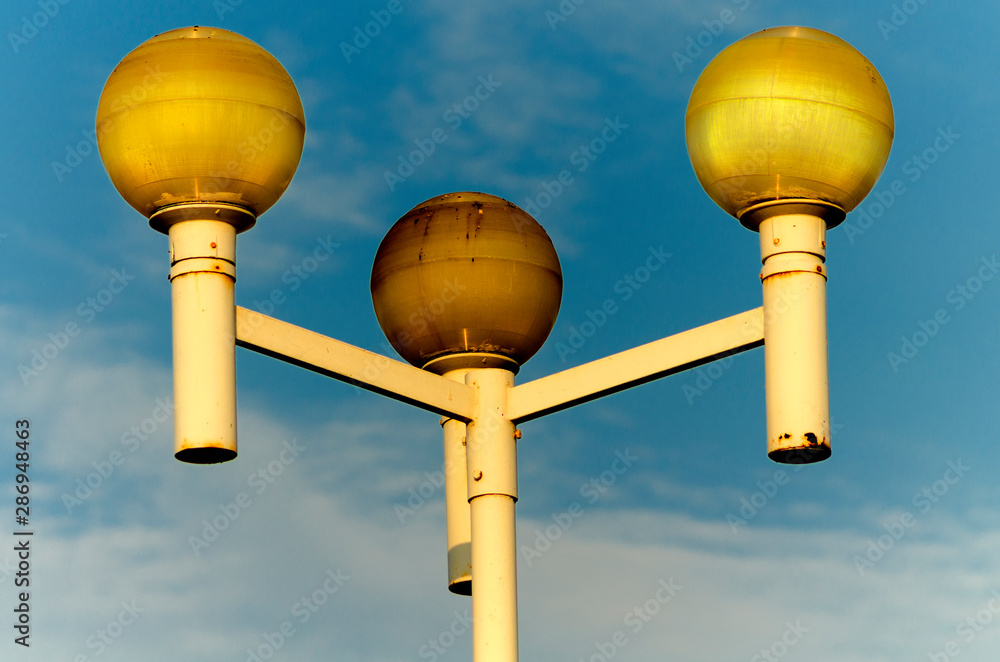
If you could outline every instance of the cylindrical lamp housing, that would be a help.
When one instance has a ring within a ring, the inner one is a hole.
[[[168,226],[171,254],[170,280],[172,293],[175,426],[175,458],[185,462],[203,464],[225,462],[237,456],[235,362],[235,306],[234,301],[236,226],[219,217],[231,214],[248,215],[243,209],[216,205],[192,205],[182,209],[166,210],[163,214],[183,215],[184,220],[162,219]]]
[[[471,595],[472,569],[471,528],[471,518],[468,494],[466,444],[466,424],[460,420],[445,418],[442,422],[444,445],[444,464],[446,511],[448,578],[448,590],[459,595]],[[464,384],[467,368],[445,372],[445,377]]]
[[[792,464],[812,463],[826,459],[831,454],[826,307],[825,233],[828,221],[839,222],[844,212],[834,207],[805,202],[786,202],[779,204],[768,204],[748,211],[759,228],[763,268],[761,274],[763,293],[767,433],[769,458],[777,462]]]

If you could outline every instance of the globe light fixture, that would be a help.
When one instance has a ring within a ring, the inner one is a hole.
[[[374,309],[382,329],[397,353],[413,365],[463,383],[471,371],[486,368],[502,369],[502,384],[513,384],[513,375],[542,345],[554,325],[562,294],[562,273],[553,243],[540,225],[530,215],[506,200],[484,193],[461,192],[442,195],[417,205],[394,224],[378,247],[372,271],[371,286]],[[448,517],[449,588],[457,594],[471,595],[471,537],[466,448],[466,426],[461,420],[442,420],[445,438],[446,501]],[[516,498],[516,471],[512,456],[504,459],[511,472],[505,488]],[[478,489],[491,483],[480,479],[471,483]]]
[[[892,106],[886,86],[873,65],[847,42],[824,31],[802,27],[777,27],[755,33],[729,46],[710,62],[695,85],[687,109],[686,132],[689,155],[697,177],[715,203],[760,235],[763,292],[768,454],[774,461],[803,464],[826,459],[831,454],[826,319],[826,230],[836,225],[870,192],[887,161],[894,132]]]
[[[409,363],[441,374],[451,368],[503,367],[515,371],[541,347],[555,323],[562,294],[562,274],[556,252],[547,234],[533,218],[511,203],[489,194],[465,192],[442,195],[415,206],[388,231],[376,254],[370,283],[376,316],[392,346]]]
[[[375,316],[404,363],[234,305],[236,235],[250,228],[288,187],[302,152],[305,122],[295,85],[280,64],[254,42],[226,30],[195,26],[155,36],[126,56],[108,79],[97,110],[98,145],[110,177],[123,198],[171,241],[176,457],[184,462],[215,463],[236,457],[235,346],[240,346],[441,415],[445,452],[449,590],[472,598],[474,661],[515,662],[518,657],[515,522],[518,424],[763,345],[765,350],[768,455],[777,462],[815,462],[830,456],[826,323],[826,230],[841,222],[872,188],[888,157],[893,131],[892,107],[885,86],[874,67],[849,44],[825,32],[804,27],[773,27],[731,45],[711,62],[696,84],[687,110],[686,136],[693,169],[712,200],[761,237],[763,306],[542,378],[514,385],[519,367],[539,350],[554,325],[562,294],[562,272],[553,244],[538,222],[510,202],[487,193],[455,192],[429,199],[404,214],[388,231],[375,256],[370,283]]]
[[[170,238],[173,321],[175,456],[190,463],[215,463],[233,459],[237,453],[235,374],[235,316],[234,295],[236,234],[249,228],[283,194],[296,169],[302,150],[305,128],[303,109],[293,82],[277,60],[249,39],[225,30],[195,26],[175,30],[153,37],[125,56],[106,82],[97,111],[97,139],[103,162],[114,185],[129,204],[149,219],[150,225]]]
[[[246,212],[237,229],[243,230],[275,203],[290,183],[302,151],[305,123],[302,106],[293,81],[277,60],[253,41],[227,30],[196,26],[168,31],[150,39],[125,56],[108,79],[98,104],[97,123],[99,149],[110,178],[126,201],[149,219],[154,229],[165,232],[174,216],[152,218],[166,208],[194,203],[227,204]]]
[[[714,201],[753,230],[760,219],[752,211],[780,200],[807,200],[849,212],[871,191],[888,158],[894,131],[892,104],[885,84],[875,68],[860,52],[838,37],[816,29],[801,27],[776,27],[757,32],[725,48],[705,68],[692,91],[686,117],[686,132],[689,155],[698,179]]]

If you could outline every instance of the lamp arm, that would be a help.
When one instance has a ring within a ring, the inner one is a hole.
[[[467,422],[472,420],[474,409],[473,387],[414,367],[408,364],[383,356],[256,312],[236,306],[236,345],[438,414]]]
[[[748,311],[513,387],[509,394],[510,420],[524,422],[714,361],[720,358],[763,346],[763,307]],[[466,385],[265,315],[236,306],[236,345],[433,412],[465,422],[473,420],[474,398],[473,390]]]
[[[714,361],[720,358],[764,345],[763,325],[764,315],[761,307],[689,330],[513,387],[508,396],[509,417],[515,422],[524,422]]]

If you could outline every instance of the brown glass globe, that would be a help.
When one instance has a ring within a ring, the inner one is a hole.
[[[548,235],[532,217],[508,201],[485,193],[464,192],[441,195],[416,206],[394,224],[378,247],[370,284],[377,319],[393,347],[409,363],[438,372],[459,367],[496,367],[508,361],[514,370],[536,353],[550,333],[558,313],[562,290],[562,273],[556,252]]]

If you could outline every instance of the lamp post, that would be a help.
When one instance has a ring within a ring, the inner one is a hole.
[[[157,35],[126,56],[108,80],[98,110],[98,143],[110,177],[125,199],[170,238],[174,327],[175,456],[184,462],[215,463],[236,458],[234,346],[242,346],[442,415],[446,474],[449,590],[473,598],[473,660],[507,662],[518,659],[515,530],[517,424],[762,345],[765,349],[768,455],[785,463],[819,462],[830,455],[825,299],[825,234],[871,190],[888,157],[894,127],[889,96],[873,65],[847,43],[818,29],[792,27],[769,29],[733,44],[710,63],[696,85],[687,112],[687,142],[695,172],[712,199],[761,237],[763,306],[546,377],[515,385],[517,369],[540,348],[556,321],[563,279],[553,244],[537,222],[513,204],[489,194],[468,192],[444,194],[414,207],[389,230],[375,257],[370,283],[375,313],[391,344],[408,363],[393,360],[234,305],[236,234],[248,229],[287,187],[300,159],[305,123],[295,86],[279,63],[255,43],[223,29],[192,27]],[[117,102],[152,66],[162,80],[137,106]]]

